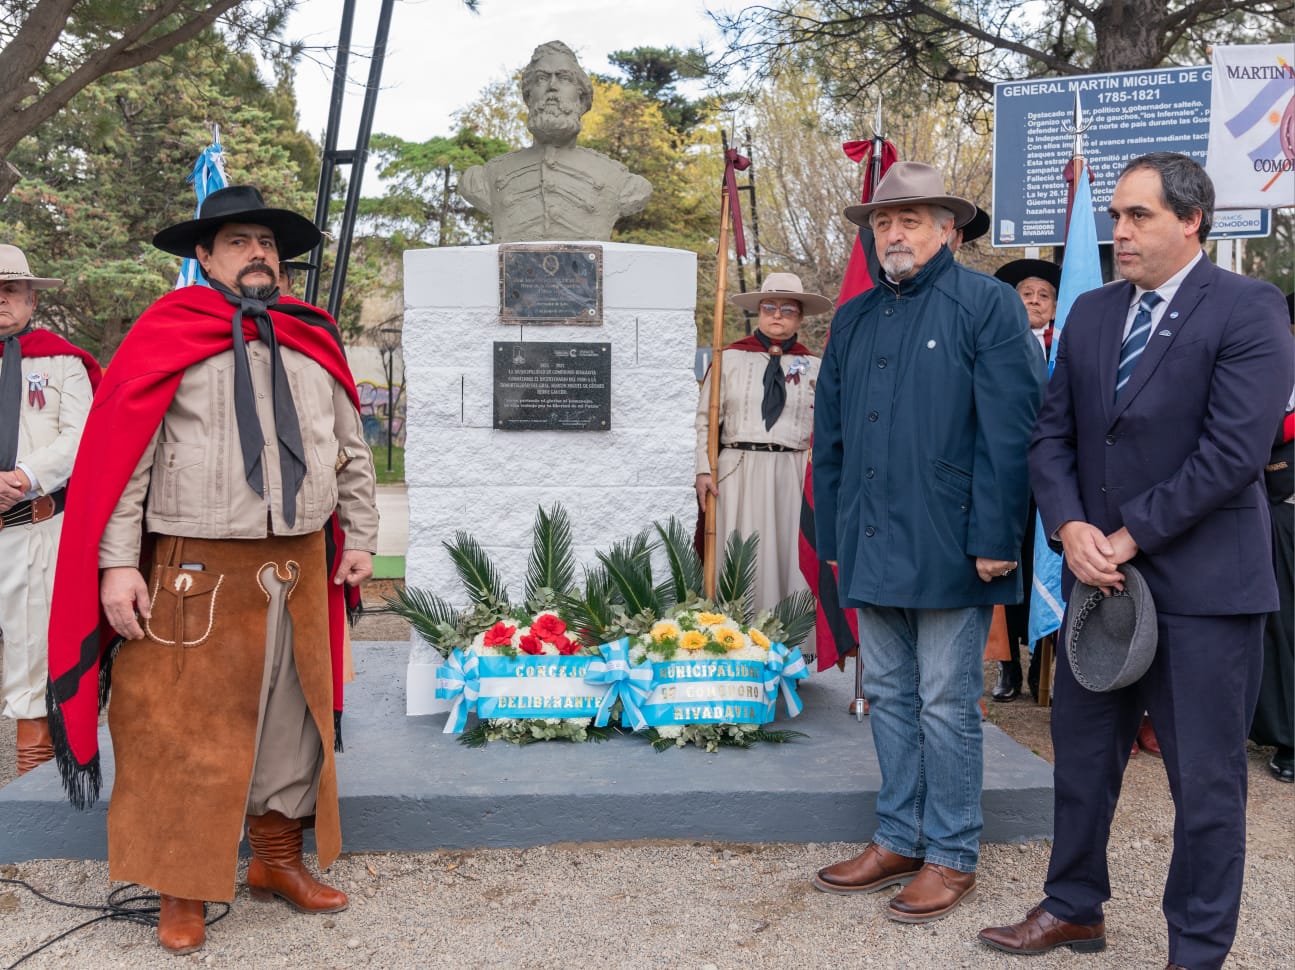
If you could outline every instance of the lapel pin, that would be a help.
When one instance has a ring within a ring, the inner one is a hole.
[[[1176,319],[1179,315],[1179,311],[1172,311],[1169,315],[1170,319]]]
[[[1172,332],[1168,330],[1161,330],[1158,335],[1164,337],[1172,337]]]

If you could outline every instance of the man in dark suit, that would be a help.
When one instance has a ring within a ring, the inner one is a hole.
[[[1123,171],[1110,204],[1116,263],[1124,279],[1078,297],[1069,315],[1029,454],[1031,479],[1044,527],[1064,551],[1066,596],[1076,579],[1105,589],[1122,588],[1121,564],[1134,563],[1150,587],[1157,607],[1158,649],[1149,671],[1135,684],[1106,694],[1079,687],[1067,662],[1057,663],[1052,728],[1055,756],[1055,835],[1044,899],[1020,924],[983,930],[979,939],[1007,953],[1036,954],[1061,946],[1092,953],[1106,946],[1102,905],[1110,896],[1106,844],[1124,770],[1144,709],[1155,723],[1176,809],[1173,855],[1162,901],[1168,927],[1168,968],[1221,968],[1235,936],[1244,866],[1247,777],[1245,744],[1261,673],[1263,614],[1275,608],[1278,595],[1269,565],[1269,523],[1261,476],[1292,379],[1293,363],[1281,294],[1274,286],[1220,270],[1200,250],[1211,226],[1214,189],[1203,168],[1182,154],[1154,153],[1132,160]]]

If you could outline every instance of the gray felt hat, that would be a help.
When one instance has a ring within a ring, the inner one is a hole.
[[[1146,672],[1155,656],[1157,644],[1157,624],[1155,607],[1149,588],[1137,569],[1126,562],[1119,567],[1125,577],[1123,590],[1106,596],[1101,589],[1076,581],[1070,595],[1063,638],[1070,667],[1078,683],[1089,691],[1102,692],[1117,690],[1135,682]]]

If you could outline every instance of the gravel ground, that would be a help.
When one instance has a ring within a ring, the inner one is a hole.
[[[281,903],[258,903],[241,889],[228,916],[210,928],[205,949],[176,963],[226,967],[610,967],[661,968],[813,967],[944,968],[1162,968],[1166,960],[1166,929],[1158,906],[1172,843],[1173,810],[1161,764],[1143,754],[1131,761],[1108,850],[1115,896],[1108,906],[1108,951],[1081,957],[1064,950],[1026,961],[990,950],[974,941],[982,926],[1015,921],[1040,898],[1049,843],[985,846],[976,894],[949,918],[922,927],[892,923],[883,914],[891,890],[858,899],[816,893],[807,880],[815,869],[860,851],[854,844],[765,845],[649,842],[556,845],[529,849],[343,855],[327,876],[351,896],[351,909],[335,916],[302,916]],[[1252,749],[1246,887],[1238,935],[1229,968],[1295,967],[1295,787],[1275,782],[1266,769],[1268,750]],[[111,922],[82,930],[27,961],[23,967],[129,968],[168,965],[149,927]],[[80,914],[39,900],[20,887],[0,883],[0,967],[94,914]],[[44,860],[0,868],[0,878],[24,880],[56,899],[99,905],[110,890],[106,862]],[[1047,710],[1021,701],[989,705],[992,720],[1040,756],[1051,759]],[[356,639],[400,639],[405,635],[392,617],[370,616],[356,629]],[[0,719],[0,785],[13,777],[13,723]]]

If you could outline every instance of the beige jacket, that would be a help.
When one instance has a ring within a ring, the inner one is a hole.
[[[770,443],[796,450],[808,450],[813,430],[813,403],[820,362],[818,357],[789,354],[784,356],[782,363],[787,394],[784,410],[771,429],[766,429],[761,412],[764,373],[771,358],[768,354],[726,348],[721,361],[720,446],[733,442]],[[707,442],[709,422],[710,370],[701,386],[695,420],[695,475],[710,474],[707,452]]]
[[[336,508],[350,549],[376,551],[378,517],[372,456],[362,434],[361,422],[345,388],[309,357],[286,346],[280,350],[298,414],[307,462],[306,475],[297,496],[295,525],[289,527],[283,520],[278,446],[273,423],[270,358],[266,346],[258,340],[247,345],[257,409],[266,443],[262,461],[267,496],[258,496],[248,486],[244,472],[234,408],[234,349],[223,352],[187,369],[163,420],[129,480],[100,541],[100,568],[138,565],[142,516],[148,531],[177,536],[213,539],[251,539],[267,537],[267,498],[270,524],[275,535],[303,535],[321,529]],[[339,453],[352,456],[345,468],[336,471]]]
[[[65,485],[70,476],[81,435],[91,405],[92,389],[84,364],[70,354],[49,357],[26,357],[22,359],[23,379],[19,417],[17,463],[26,470],[35,483],[35,489],[28,496],[53,492]],[[45,400],[44,408],[40,408],[30,402],[29,389],[33,383],[40,384]]]

